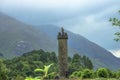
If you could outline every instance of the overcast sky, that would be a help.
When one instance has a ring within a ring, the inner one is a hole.
[[[53,24],[59,26],[64,26],[64,28],[73,32],[79,34],[96,43],[108,50],[110,51],[114,51],[115,52],[120,49],[120,43],[117,43],[113,41],[113,38],[115,38],[114,33],[115,32],[119,30],[114,27],[113,28],[110,22],[109,23],[109,18],[112,17],[116,17],[120,18],[120,17],[118,14],[118,10],[120,10],[120,0],[0,0],[0,11],[1,11],[24,22],[30,24],[34,25],[49,24]],[[120,57],[120,55],[117,51],[117,56],[118,54]]]

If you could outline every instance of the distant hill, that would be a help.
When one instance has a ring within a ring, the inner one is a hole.
[[[40,49],[40,48],[45,50],[48,51],[54,51],[54,47],[55,45],[54,41],[50,39],[50,37],[45,34],[47,33],[45,33],[40,30],[35,29],[35,28],[30,26],[30,25],[25,24],[21,22],[6,15],[2,13],[0,13],[0,52],[5,54],[2,54],[7,58],[11,58],[17,56],[18,56],[26,52],[36,49]]]
[[[79,54],[89,56],[92,60],[94,64],[95,67],[101,67],[99,66],[107,67],[113,69],[120,68],[120,59],[115,57],[113,54],[103,48],[96,44],[92,42],[80,35],[72,33],[73,32],[67,31],[69,37],[68,42],[69,48],[74,49],[74,51],[78,52]],[[60,30],[60,28],[54,25],[41,25],[36,27],[42,30],[47,33],[51,38],[52,36],[55,41],[56,39],[56,35],[54,34],[57,34]]]
[[[60,28],[54,25],[41,25],[36,27],[34,26],[28,25],[17,20],[6,15],[2,13],[0,13],[0,52],[2,53],[4,57],[9,58],[13,58],[13,57],[22,55],[22,54],[35,49],[42,49],[46,51],[55,51],[57,54],[57,38],[56,40],[57,34],[60,30]],[[71,56],[76,53],[78,53],[81,55],[85,55],[89,57],[92,61],[95,67],[95,68],[102,67],[106,67],[115,70],[119,68],[120,68],[120,59],[119,59],[114,56],[108,51],[94,43],[88,40],[82,36],[77,34],[75,34],[71,32],[67,31],[68,33],[69,38],[68,41],[69,52],[69,56]]]
[[[0,53],[0,57],[4,57],[2,53]]]

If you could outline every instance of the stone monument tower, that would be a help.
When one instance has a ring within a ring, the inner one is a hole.
[[[61,32],[59,32],[57,37],[58,41],[58,50],[59,56],[58,54],[59,60],[59,74],[61,78],[65,78],[67,76],[68,66],[68,62],[67,58],[68,60],[67,51],[68,53],[67,46],[67,42],[68,36],[66,32],[65,33],[63,28],[61,28]]]

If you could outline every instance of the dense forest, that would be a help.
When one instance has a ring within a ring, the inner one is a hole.
[[[46,76],[45,75],[44,79],[53,79],[57,76],[59,76],[58,73],[58,60],[57,56],[55,52],[46,52],[41,49],[39,50],[34,50],[30,52],[26,53],[19,57],[16,57],[10,60],[0,60],[0,80],[25,80],[23,79],[30,80],[38,80],[33,78],[37,76],[42,76],[44,75],[44,72],[41,72],[41,70],[48,67],[49,65]],[[78,54],[74,54],[73,57],[68,57],[68,68],[69,66],[68,74],[67,78],[95,78],[99,77],[106,78],[120,78],[120,71],[113,72],[108,69],[104,68],[100,68],[96,70],[93,69],[94,67],[90,59],[86,56],[81,56]],[[37,70],[38,70],[38,72],[34,71]],[[27,79],[27,78],[32,78],[30,79]],[[39,71],[40,68],[40,73]],[[38,78],[40,77],[36,77]],[[48,74],[49,73],[51,74]]]

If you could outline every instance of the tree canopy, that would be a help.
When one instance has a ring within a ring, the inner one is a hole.
[[[110,18],[109,21],[112,22],[112,25],[119,28],[120,30],[120,18],[113,17],[115,18]],[[120,31],[118,32],[116,32],[115,34],[117,37],[113,40],[118,41],[120,40]],[[118,12],[120,16],[120,9]]]
[[[8,71],[8,77],[11,78],[24,78],[28,76],[35,77],[37,74],[33,71],[37,68],[39,68],[43,69],[44,67],[44,65],[48,65],[53,63],[55,65],[51,67],[49,71],[50,73],[54,71],[54,72],[58,73],[58,58],[55,52],[46,52],[41,49],[39,50],[34,50],[30,52],[26,53],[19,57],[16,57],[10,60],[4,60],[3,62],[10,71],[9,73]],[[75,71],[84,69],[88,68],[89,69],[93,69],[93,65],[91,60],[86,56],[81,56],[78,54],[74,54],[73,57],[68,57],[69,73],[69,75],[73,73]]]

